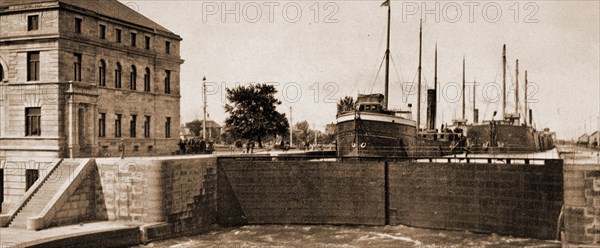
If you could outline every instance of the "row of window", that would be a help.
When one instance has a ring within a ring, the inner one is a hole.
[[[28,52],[27,57],[27,81],[36,81],[40,80],[40,53],[36,51],[37,52]],[[73,62],[73,81],[81,81],[82,77],[82,55],[75,52]],[[106,74],[107,66],[106,62],[102,59],[99,64],[98,86],[106,86]],[[135,65],[132,65],[131,68],[129,80],[129,88],[132,90],[137,90],[137,69]],[[114,83],[115,88],[122,88],[122,73],[123,69],[120,63],[117,63],[115,70],[115,79]],[[144,73],[144,92],[151,92],[151,73],[149,68],[145,68]],[[164,87],[164,94],[171,94],[171,70],[165,70]],[[2,69],[0,66],[0,82],[2,79]]]
[[[25,136],[41,136],[41,108],[39,107],[25,108],[26,121],[25,126],[26,129]],[[117,138],[122,137],[122,114],[115,114],[114,127],[114,136]],[[102,138],[106,137],[106,113],[100,113],[98,118],[99,126],[98,135]],[[151,138],[151,116],[144,116],[143,130],[144,134],[144,138]],[[137,115],[130,115],[130,138],[137,138]],[[171,138],[171,117],[165,117],[165,138]]]
[[[114,137],[118,138],[122,136],[122,114],[115,114],[114,125]],[[106,113],[100,113],[98,119],[99,125],[99,130],[98,135],[102,138],[106,137]],[[130,115],[130,138],[137,138],[137,115]],[[150,129],[151,121],[151,116],[144,116],[143,130],[144,132],[144,138],[151,138],[151,127]],[[171,117],[165,117],[165,138],[171,138]]]
[[[29,15],[28,18],[28,31],[32,31],[39,30],[39,22],[40,20],[39,15]],[[82,29],[83,19],[79,18],[74,18],[74,32],[78,34],[82,34]],[[106,25],[102,24],[99,24],[98,29],[98,38],[104,40],[106,39],[107,29]],[[130,32],[130,45],[133,47],[137,47],[137,32]],[[122,43],[122,29],[115,28],[115,43]],[[150,51],[151,45],[151,36],[145,36],[145,49]],[[165,52],[170,55],[171,42],[169,41],[165,41]]]
[[[106,61],[102,59],[99,64],[98,77],[98,86],[106,86],[106,76],[107,66]],[[129,86],[130,90],[137,90],[137,67],[132,64],[129,77]],[[117,88],[122,88],[122,79],[123,69],[120,63],[116,64],[115,72],[114,87]],[[144,70],[144,92],[151,92],[151,71],[147,66]],[[164,87],[164,91],[166,95],[171,93],[171,70],[165,70]]]

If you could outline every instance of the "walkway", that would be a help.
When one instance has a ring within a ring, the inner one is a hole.
[[[90,234],[94,234],[114,232],[119,232],[132,229],[139,229],[139,225],[125,223],[105,221],[106,222],[99,222],[68,226],[45,229],[40,231],[33,231],[15,228],[0,228],[0,248],[11,247],[26,247],[63,239],[71,238]],[[97,243],[93,240],[87,240],[88,244]],[[139,234],[138,237],[128,237],[139,240]],[[114,239],[111,241],[116,243],[120,241]],[[96,237],[101,237],[104,235],[100,235]]]

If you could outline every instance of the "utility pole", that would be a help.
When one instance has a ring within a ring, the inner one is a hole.
[[[203,140],[207,141],[206,140],[206,131],[207,113],[207,108],[206,89],[206,77],[203,77],[202,91],[204,104],[203,110],[204,114],[203,121]]]

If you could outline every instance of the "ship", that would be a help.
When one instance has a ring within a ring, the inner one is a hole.
[[[390,1],[386,1],[382,6],[387,6],[388,10],[387,27],[387,47],[385,53],[386,68],[385,69],[385,85],[384,94],[359,94],[355,102],[351,102],[349,107],[338,108],[338,113],[336,117],[336,133],[337,155],[340,157],[384,157],[407,158],[415,156],[416,149],[417,123],[411,118],[412,114],[410,110],[406,111],[399,111],[389,109],[390,52],[391,7]]]
[[[466,131],[468,139],[469,149],[475,153],[531,153],[549,150],[554,148],[554,136],[556,135],[547,128],[542,131],[538,131],[533,125],[532,109],[528,107],[528,97],[527,92],[528,86],[527,71],[525,71],[524,102],[524,114],[523,119],[519,108],[519,86],[518,82],[519,74],[519,67],[518,60],[516,60],[515,101],[515,109],[513,113],[507,113],[506,108],[506,100],[507,96],[506,89],[506,45],[504,45],[502,55],[503,72],[502,99],[502,118],[498,120],[494,119],[498,112],[494,112],[492,119],[479,123],[475,120],[473,124],[467,126]],[[474,116],[477,111],[474,107]]]
[[[417,148],[416,157],[432,157],[450,155],[465,152],[466,138],[461,127],[465,121],[455,120],[454,123],[453,128],[442,125],[440,129],[436,129],[438,78],[437,63],[438,53],[436,44],[435,53],[434,80],[434,89],[427,89],[427,100],[426,110],[427,116],[425,129],[419,131],[417,137]],[[463,93],[464,91],[464,60],[463,62]],[[421,62],[419,62],[419,71],[421,71]],[[418,101],[420,101],[420,97],[421,91],[419,91]],[[420,75],[419,77],[419,85],[420,83]]]

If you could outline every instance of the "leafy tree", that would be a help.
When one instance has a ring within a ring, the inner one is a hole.
[[[338,102],[337,107],[337,113],[338,115],[344,112],[350,111],[354,109],[354,105],[355,105],[353,97],[347,96],[346,96]]]
[[[287,135],[289,128],[289,124],[285,114],[279,113],[275,108],[282,103],[274,97],[277,92],[273,85],[261,84],[255,84],[257,85],[241,86],[232,89],[226,88],[228,102],[225,106],[225,110],[229,115],[225,121],[225,130],[230,133],[233,137],[257,141],[262,149],[262,142],[265,137],[269,137],[277,135]]]
[[[193,120],[193,121],[186,123],[185,126],[196,136],[200,136],[202,130],[203,124],[203,122],[199,120]]]

